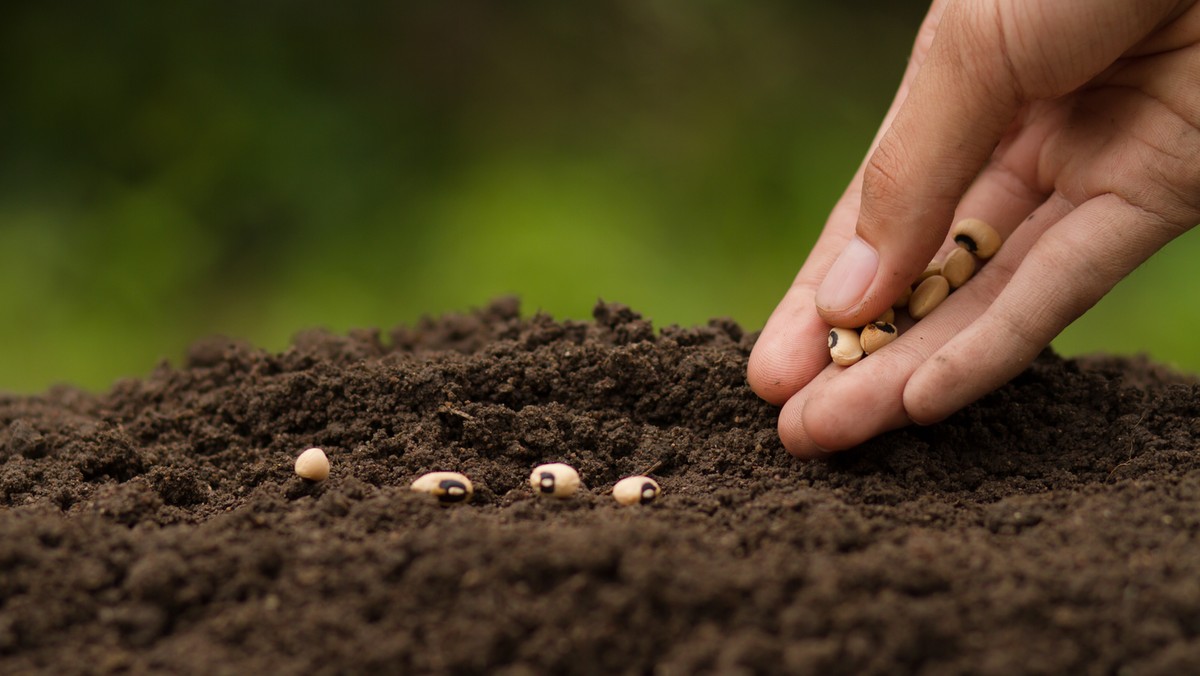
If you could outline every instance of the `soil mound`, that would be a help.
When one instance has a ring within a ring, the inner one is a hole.
[[[600,303],[590,323],[519,317],[516,301],[501,301],[468,316],[449,316],[390,332],[306,333],[281,355],[220,338],[197,343],[180,369],[167,366],[97,396],[62,387],[36,397],[0,397],[0,672],[7,673],[639,673],[1175,673],[1200,671],[1200,390],[1190,379],[1143,361],[1062,359],[1048,352],[1012,383],[941,424],[888,434],[827,463],[802,464],[784,453],[775,435],[776,409],[756,399],[743,382],[753,337],[729,321],[659,331],[625,306]],[[464,472],[476,483],[470,505],[445,508],[407,489],[411,479],[433,469]],[[587,488],[567,502],[537,499],[525,483],[533,465],[555,460],[576,466]],[[605,492],[617,478],[650,469],[665,491],[653,505],[620,508]],[[328,481],[310,485],[293,474],[294,457],[310,445],[324,448],[334,467]]]

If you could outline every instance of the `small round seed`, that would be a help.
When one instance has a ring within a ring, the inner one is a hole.
[[[936,275],[924,281],[914,290],[908,306],[909,314],[915,319],[920,319],[926,316],[936,308],[949,295],[949,282],[940,275]]]
[[[860,336],[860,341],[863,352],[868,355],[873,353],[896,339],[899,333],[893,324],[886,322],[878,321],[864,327]]]
[[[834,328],[829,331],[827,343],[833,360],[837,365],[846,366],[854,364],[862,358],[863,353],[858,334],[855,330],[844,328]]]
[[[613,487],[612,495],[617,502],[623,505],[648,504],[656,500],[662,491],[659,485],[655,480],[645,476],[631,476],[620,480]]]
[[[473,494],[473,486],[471,482],[465,475],[454,472],[433,472],[424,475],[415,480],[411,485],[412,490],[433,495],[440,503],[447,504],[462,503],[470,500]]]
[[[998,250],[1002,244],[1002,240],[998,232],[986,222],[975,218],[967,218],[956,223],[951,230],[951,236],[957,244],[981,259],[986,260],[992,257]]]
[[[874,321],[879,322],[894,323],[895,317],[895,312],[893,308],[888,308]]]
[[[541,496],[564,499],[569,497],[576,492],[580,485],[580,478],[578,472],[570,466],[562,463],[553,463],[537,466],[530,475],[530,483],[536,493]]]
[[[941,274],[941,263],[935,261],[931,261],[917,279],[914,283],[914,286],[918,285],[925,280],[935,275]]]
[[[321,448],[309,448],[300,454],[295,461],[295,472],[302,478],[310,481],[317,482],[325,480],[330,475],[330,462]]]
[[[912,286],[907,286],[902,290],[901,294],[893,304],[893,309],[902,309],[908,305],[912,291]]]
[[[949,253],[942,264],[942,276],[945,277],[951,289],[956,289],[961,286],[972,277],[976,269],[976,260],[966,249],[959,247]]]

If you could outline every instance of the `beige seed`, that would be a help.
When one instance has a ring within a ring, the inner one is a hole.
[[[330,475],[330,462],[321,448],[309,448],[300,454],[296,459],[294,468],[297,475],[306,480],[317,482],[325,480]]]
[[[935,275],[941,274],[941,263],[935,261],[931,261],[917,279],[914,283],[915,287],[925,280]]]
[[[895,312],[893,308],[887,308],[883,314],[878,317],[875,321],[878,322],[894,323],[895,317]]]
[[[529,481],[535,492],[540,496],[564,499],[574,494],[579,487],[581,482],[578,472],[570,466],[563,463],[552,463],[538,466],[532,471]]]
[[[615,500],[622,505],[648,504],[656,500],[662,491],[659,485],[655,480],[645,476],[631,476],[620,480],[614,485],[612,493]]]
[[[860,334],[860,342],[863,352],[868,355],[873,353],[896,339],[898,332],[895,326],[891,323],[879,321],[865,326]]]
[[[465,475],[454,472],[433,472],[424,475],[415,480],[411,485],[412,490],[433,495],[440,503],[447,504],[461,503],[469,501],[473,494],[473,486],[471,482]]]
[[[986,222],[975,218],[967,218],[955,224],[951,230],[951,235],[955,242],[982,260],[986,260],[992,257],[998,250],[1002,244],[1002,240],[998,232]]]
[[[827,342],[833,362],[844,367],[854,364],[862,358],[863,353],[858,334],[855,330],[844,328],[832,328],[829,333]]]
[[[975,258],[964,248],[958,247],[948,254],[942,265],[942,276],[945,277],[951,289],[956,289],[961,286],[973,276],[976,268]]]
[[[912,291],[912,286],[907,286],[902,290],[901,294],[893,304],[893,309],[900,309],[904,308],[908,305]]]
[[[914,290],[908,306],[909,314],[915,319],[920,319],[926,316],[936,308],[949,294],[949,284],[946,279],[939,274],[924,281]]]

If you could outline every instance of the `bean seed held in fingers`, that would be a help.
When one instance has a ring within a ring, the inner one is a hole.
[[[537,466],[530,475],[530,483],[536,493],[540,496],[563,499],[568,498],[576,492],[580,485],[580,478],[578,472],[570,466],[563,463],[553,463]]]
[[[956,223],[951,230],[951,235],[955,242],[982,260],[986,260],[992,257],[998,250],[1002,244],[1002,240],[998,232],[986,222],[976,218],[967,218]]]
[[[966,249],[959,247],[951,251],[942,263],[942,276],[945,277],[951,289],[956,289],[961,286],[972,277],[976,269],[976,260]]]
[[[860,342],[863,352],[868,356],[896,339],[898,332],[894,325],[887,322],[878,321],[867,325],[863,328],[860,337]]]
[[[631,476],[620,480],[614,485],[612,493],[615,500],[622,505],[647,504],[655,501],[661,493],[661,488],[655,480],[645,476]]]
[[[887,308],[883,314],[876,318],[876,322],[894,323],[895,317],[895,312],[893,308]]]
[[[910,300],[908,308],[909,314],[915,319],[921,319],[925,317],[947,298],[950,289],[948,281],[940,275],[936,275],[923,281],[914,291]]]
[[[454,472],[433,472],[424,475],[415,480],[411,485],[412,490],[433,495],[440,503],[447,504],[463,503],[469,501],[473,494],[473,486],[471,482],[465,475]]]
[[[931,261],[920,275],[914,283],[914,285],[918,285],[925,280],[935,275],[941,274],[941,263],[935,261]]]
[[[325,480],[330,475],[330,462],[321,448],[309,448],[300,454],[295,461],[295,473],[305,480],[316,482]]]
[[[900,295],[893,304],[893,309],[902,309],[908,306],[912,291],[912,286],[906,286],[902,291]]]
[[[828,335],[828,345],[833,362],[844,367],[854,364],[862,358],[863,353],[859,338],[858,332],[853,329],[841,328],[832,328]]]

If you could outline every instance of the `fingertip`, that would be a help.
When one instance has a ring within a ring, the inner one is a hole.
[[[747,384],[759,397],[776,406],[781,406],[807,384],[831,362],[827,342],[829,328],[812,310],[811,295],[801,300],[789,298],[769,321],[754,346],[747,364]]]
[[[815,460],[829,456],[829,452],[815,444],[805,429],[803,421],[803,412],[808,400],[805,392],[800,392],[786,402],[780,412],[777,425],[779,437],[785,448],[790,454],[799,459],[806,460]]]
[[[748,361],[746,379],[752,391],[763,400],[775,406],[782,406],[799,388],[793,375],[784,364],[786,360],[782,359],[779,346],[761,336],[752,351]]]

